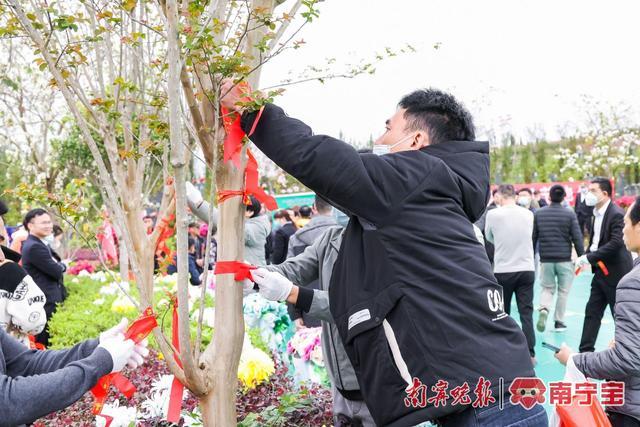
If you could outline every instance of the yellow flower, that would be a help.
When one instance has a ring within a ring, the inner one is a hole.
[[[119,297],[113,301],[111,308],[112,311],[117,313],[126,314],[124,313],[135,311],[136,309],[135,305],[126,297]]]
[[[163,353],[159,352],[158,351],[157,356],[158,360],[164,360],[164,357]]]
[[[259,384],[266,382],[275,371],[275,366],[271,357],[263,351],[252,347],[247,349],[242,354],[238,370],[238,377],[243,384],[246,392],[247,390],[256,388]]]

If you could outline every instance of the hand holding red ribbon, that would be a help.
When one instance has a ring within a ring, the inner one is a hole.
[[[100,414],[103,407],[111,385],[115,386],[125,397],[131,398],[136,390],[135,386],[125,377],[119,373],[111,373],[100,378],[95,386],[91,390],[95,400],[93,408],[93,414],[101,416],[106,419],[106,427],[109,427],[113,419],[111,417]],[[138,344],[145,339],[158,324],[152,309],[149,307],[130,325],[125,334],[125,339],[130,339]]]

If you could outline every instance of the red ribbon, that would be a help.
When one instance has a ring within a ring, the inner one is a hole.
[[[609,274],[609,272],[607,268],[603,262],[602,261],[598,261],[597,264],[600,268],[605,276],[608,276]]]
[[[261,203],[265,205],[267,209],[272,211],[277,209],[277,203],[275,199],[265,193],[265,192],[259,184],[258,164],[251,151],[247,149],[248,160],[245,172],[245,184],[246,192],[255,196]]]
[[[30,349],[41,350],[46,350],[46,347],[41,343],[35,341],[35,337],[33,335],[29,335],[28,337],[29,343],[29,347]]]
[[[234,196],[241,196],[243,197],[243,201],[246,205],[250,204],[249,194],[247,192],[240,190],[222,190],[218,192],[218,203],[221,203]]]
[[[240,157],[244,138],[253,134],[264,109],[263,106],[259,111],[248,135],[243,132],[241,125],[241,116],[236,113],[230,113],[226,108],[221,107],[224,128],[227,135],[224,141],[224,162],[231,160],[238,169],[241,166]],[[247,166],[245,170],[245,190],[223,190],[219,192],[219,202],[224,201],[230,197],[235,196],[242,196],[246,204],[250,204],[247,201],[248,195],[253,195],[270,210],[277,210],[277,203],[274,198],[266,194],[259,184],[258,165],[255,158],[249,149],[247,151],[248,159]]]
[[[609,275],[609,271],[605,264],[604,265],[603,261],[598,261],[596,264],[602,271],[605,276],[607,276]],[[580,272],[582,269],[582,267],[580,267],[576,269],[575,273],[576,277]]]
[[[107,427],[108,427],[114,418],[100,414],[102,410],[108,394],[111,384],[128,399],[132,397],[136,390],[135,386],[125,377],[119,373],[111,373],[100,378],[95,386],[90,390],[94,397],[93,414],[105,418]],[[125,339],[130,339],[137,344],[144,340],[158,324],[152,309],[149,307],[130,325],[125,334]]]
[[[234,274],[234,279],[237,281],[242,281],[246,279],[253,280],[253,278],[251,275],[251,271],[257,269],[255,266],[241,262],[237,261],[217,261],[215,267],[214,274]]]
[[[178,424],[180,420],[180,412],[182,405],[182,400],[184,388],[183,384],[174,376],[170,391],[170,396],[167,414],[167,421],[176,424]],[[172,343],[174,347],[178,352],[180,351],[179,340],[179,320],[177,308],[178,306],[177,298],[172,297],[173,302],[172,323]],[[177,364],[182,368],[182,365],[178,355],[174,353],[174,358]]]

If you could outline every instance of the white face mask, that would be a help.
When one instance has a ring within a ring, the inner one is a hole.
[[[372,150],[373,154],[375,154],[379,156],[387,154],[389,154],[393,148],[399,145],[409,139],[413,137],[415,135],[408,135],[408,136],[391,145],[382,144],[374,145]]]
[[[586,205],[591,207],[596,206],[596,205],[599,201],[597,196],[593,193],[590,192],[585,196],[584,201]]]
[[[531,200],[527,197],[520,197],[517,202],[519,206],[527,208],[530,206]]]

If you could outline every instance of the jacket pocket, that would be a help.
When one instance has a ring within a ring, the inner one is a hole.
[[[367,313],[362,307],[351,309],[351,326],[344,344],[355,368],[362,393],[377,425],[386,425],[417,409],[405,404],[405,399],[408,395],[407,391],[413,384],[411,365],[407,360],[406,348],[400,340],[401,331],[396,328],[404,322],[396,318],[404,313],[397,299],[390,310],[378,310],[372,307],[371,312]]]
[[[397,341],[395,332],[388,321],[384,319],[382,324],[386,340],[395,366],[398,373],[407,384],[407,386],[411,386],[413,383],[412,376],[409,371],[407,364],[403,356]]]

